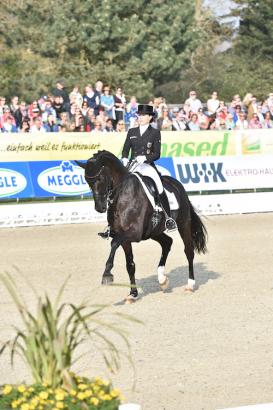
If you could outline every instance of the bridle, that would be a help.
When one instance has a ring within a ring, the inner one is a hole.
[[[113,203],[112,195],[113,195],[112,183],[110,178],[107,174],[106,176],[107,180],[106,190],[105,193],[101,194],[96,193],[96,197],[101,200],[105,200],[106,198],[107,203],[107,207],[111,204]],[[105,167],[103,165],[96,175],[92,176],[85,175],[85,179],[89,180],[94,183],[99,178],[103,171]]]

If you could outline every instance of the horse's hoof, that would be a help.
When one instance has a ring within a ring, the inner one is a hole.
[[[114,278],[113,275],[106,275],[108,276],[104,276],[103,275],[101,284],[104,285],[110,285],[114,282]]]
[[[168,288],[169,284],[169,280],[167,276],[166,277],[166,278],[164,282],[163,283],[159,283],[161,290],[166,290]]]
[[[187,292],[189,292],[194,293],[194,289],[187,286],[188,287],[185,287],[184,291]]]
[[[136,300],[137,302],[138,296],[135,296],[130,294],[130,295],[127,296],[125,300],[125,304],[133,304]]]

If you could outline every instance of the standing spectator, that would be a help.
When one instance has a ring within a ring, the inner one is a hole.
[[[268,129],[273,128],[273,122],[271,118],[270,112],[269,111],[266,113],[265,114],[263,125],[263,129],[264,128]]]
[[[197,113],[199,108],[202,108],[202,104],[200,100],[197,98],[197,94],[196,91],[193,90],[189,92],[189,98],[185,101],[185,105],[187,102],[190,106],[190,109],[192,113]]]
[[[262,128],[262,125],[260,121],[257,113],[253,113],[252,116],[251,120],[249,122],[249,128],[254,129],[258,129]]]
[[[162,112],[162,116],[158,119],[157,124],[157,128],[162,131],[171,131],[172,129],[172,121],[170,117],[169,111],[167,108],[163,108]]]
[[[138,117],[137,113],[138,107],[137,100],[135,96],[132,96],[129,103],[126,108],[125,121],[128,126],[128,128],[131,128],[135,126],[135,121],[136,121]]]
[[[14,116],[16,123],[17,128],[21,128],[23,119],[29,116],[28,115],[27,105],[25,101],[21,101],[21,102],[18,109],[14,112]]]
[[[198,115],[195,113],[194,112],[191,116],[191,118],[189,122],[188,121],[188,126],[191,131],[200,131],[200,126],[198,120]]]
[[[114,104],[115,106],[114,98],[111,94],[111,91],[109,86],[105,86],[103,90],[103,94],[101,96],[101,106],[103,107],[108,118],[113,119],[114,117]]]
[[[190,103],[186,102],[185,102],[183,106],[183,110],[185,115],[186,120],[189,121],[192,113],[191,110]]]
[[[5,133],[18,133],[17,128],[13,123],[14,120],[12,116],[10,115],[8,115],[4,121],[2,126],[1,131]]]
[[[47,132],[46,128],[43,126],[42,121],[40,117],[37,117],[33,119],[33,124],[30,128],[29,132],[32,133],[43,133]]]
[[[209,116],[217,114],[216,113],[216,112],[220,105],[220,101],[219,101],[217,92],[215,91],[211,94],[211,98],[207,100],[207,108],[208,114]]]
[[[83,103],[83,99],[82,95],[79,90],[79,88],[76,84],[73,88],[72,92],[69,95],[69,97],[70,105],[74,103],[80,108],[81,108]]]
[[[63,98],[62,96],[57,96],[53,98],[55,99],[54,100],[53,107],[56,113],[56,118],[60,120],[60,113],[65,112],[66,112],[66,107],[64,103]]]
[[[65,88],[64,82],[63,80],[59,80],[56,82],[56,86],[53,90],[52,93],[54,97],[61,97],[64,105],[65,107],[63,111],[69,111],[70,106],[70,102],[68,93],[66,89]]]
[[[114,96],[115,117],[115,119],[117,124],[120,120],[123,121],[124,121],[124,116],[126,103],[126,99],[122,89],[121,87],[118,87]]]
[[[271,109],[269,108],[273,107],[273,93],[269,93],[267,100],[266,100],[268,108]]]
[[[0,96],[0,116],[3,115],[5,105],[6,101],[6,98],[2,96]]]
[[[260,121],[263,126],[264,120],[264,116],[262,112],[262,105],[258,104],[257,107],[257,114]]]
[[[103,82],[101,80],[97,80],[99,81],[96,81],[95,86],[95,90],[98,94],[101,98],[101,96],[103,92]]]
[[[11,99],[10,109],[13,116],[14,116],[15,112],[19,109],[19,97],[17,96],[13,96]]]
[[[91,84],[88,84],[85,88],[85,93],[83,97],[83,101],[85,101],[88,103],[88,107],[93,108],[96,116],[99,112],[100,100],[100,96],[98,92],[93,90],[93,88]]]

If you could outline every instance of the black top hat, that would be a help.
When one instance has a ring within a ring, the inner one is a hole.
[[[155,112],[153,110],[153,106],[151,105],[143,104],[139,104],[138,107],[138,111],[136,112],[140,115],[149,115],[154,116],[155,114]]]

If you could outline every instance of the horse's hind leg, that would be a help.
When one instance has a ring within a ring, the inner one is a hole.
[[[135,265],[133,257],[132,247],[131,242],[126,241],[128,242],[121,243],[125,254],[126,260],[126,266],[127,270],[130,280],[131,288],[129,296],[126,299],[127,302],[132,302],[138,298],[138,291],[136,286],[135,277]]]
[[[188,261],[189,270],[189,274],[188,283],[185,289],[185,290],[192,291],[194,290],[195,286],[194,270],[193,266],[194,254],[194,247],[192,237],[191,227],[191,223],[190,220],[188,221],[183,223],[183,222],[178,221],[178,230],[184,244],[184,251]]]
[[[162,249],[162,253],[161,256],[157,270],[158,276],[158,280],[160,285],[163,290],[168,286],[168,279],[166,275],[165,274],[165,266],[167,258],[172,246],[173,240],[172,238],[163,233],[158,236],[153,238],[151,238],[160,244]]]

